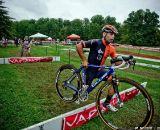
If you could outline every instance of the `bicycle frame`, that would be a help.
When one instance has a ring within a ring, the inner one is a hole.
[[[100,66],[89,64],[88,67],[99,68],[104,68],[109,70],[105,73],[105,74],[95,81],[95,83],[94,83],[90,86],[87,88],[86,92],[89,94],[97,85],[101,83],[102,80],[103,82],[103,80],[111,75],[114,77],[115,75],[115,68],[113,66],[107,67],[109,66]],[[74,73],[68,80],[64,81],[67,87],[71,88],[72,90],[76,91],[76,95],[79,91],[79,90],[75,88],[75,87],[71,85],[67,85],[69,81],[70,82],[76,77],[75,75],[76,73],[80,73],[82,70],[82,81],[83,85],[86,85],[86,76],[85,72],[86,70],[82,65],[81,67],[74,72]]]

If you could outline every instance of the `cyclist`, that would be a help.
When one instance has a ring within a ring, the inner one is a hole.
[[[91,67],[87,67],[88,64],[100,65],[104,65],[107,57],[109,56],[112,58],[116,58],[117,56],[115,49],[112,45],[114,39],[116,34],[118,33],[117,29],[112,25],[105,25],[102,29],[102,39],[95,40],[91,40],[86,42],[81,41],[78,45],[77,43],[76,47],[77,51],[82,61],[82,64],[85,68],[86,66],[86,79],[87,85],[89,85],[90,86],[94,78],[100,78],[105,72],[106,74],[106,70],[102,69],[95,68]],[[107,95],[105,102],[104,100],[103,106],[108,108],[112,111],[115,112],[119,109],[115,108],[111,103],[110,105],[110,101],[114,93],[114,90],[112,86],[111,86],[108,91],[108,97]],[[88,57],[88,61],[84,54],[83,52],[83,48],[90,48],[89,56]]]

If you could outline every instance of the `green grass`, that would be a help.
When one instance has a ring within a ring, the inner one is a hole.
[[[124,48],[116,47],[116,50],[119,51],[125,51],[131,53],[140,54],[144,54],[149,56],[153,56],[160,57],[160,53],[155,51],[141,50],[143,49],[139,50],[141,49],[131,48]]]
[[[138,63],[142,63],[155,65],[159,65],[160,67],[160,62],[156,62],[144,60],[140,59],[136,59],[137,64]]]
[[[69,48],[73,48],[76,46],[52,46],[47,47],[37,46],[33,46],[31,51],[32,56],[61,56],[61,62],[45,63],[30,63],[15,65],[0,65],[0,127],[1,130],[14,130],[21,129],[40,122],[54,117],[91,103],[95,100],[95,96],[97,91],[99,87],[96,88],[91,94],[88,101],[79,105],[73,103],[69,104],[61,101],[58,96],[54,85],[55,75],[58,68],[63,64],[69,63],[69,51],[63,51],[60,49]],[[160,74],[160,69],[153,69],[146,67],[136,66],[135,71],[133,71],[130,69],[123,71],[118,70],[117,72],[118,76],[130,78],[139,82],[148,81],[147,89],[151,96],[154,102],[155,108],[155,115],[152,124],[153,126],[160,111],[160,84],[159,80]],[[94,130],[101,129],[99,130],[107,129],[103,124],[101,120],[98,117],[93,119],[88,123],[76,129],[87,130]],[[13,46],[10,46],[6,48],[0,48],[0,57],[8,57],[12,56],[18,57],[19,55],[20,49]],[[70,52],[70,63],[75,65],[76,67],[80,67],[80,60],[76,52]]]
[[[17,48],[11,45],[10,45],[6,48],[2,48],[0,45],[0,57],[12,57],[10,56],[15,57],[21,55],[19,54],[20,52],[20,48]]]

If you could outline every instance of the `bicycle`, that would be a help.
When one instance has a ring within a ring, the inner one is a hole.
[[[98,79],[90,86],[86,85],[86,78],[85,71],[86,69],[82,66],[78,69],[77,69],[72,65],[68,64],[64,65],[61,66],[57,72],[56,81],[55,80],[56,85],[56,89],[61,99],[67,102],[74,102],[87,101],[89,93],[97,86],[106,78],[107,78],[112,75],[112,80],[110,81],[105,82],[105,84],[100,87],[97,93],[96,100],[96,106],[98,114],[101,120],[109,127],[114,130],[134,129],[135,130],[142,129],[150,124],[151,121],[154,113],[154,108],[152,100],[150,96],[144,87],[135,81],[127,78],[118,78],[116,75],[115,69],[125,69],[131,67],[129,66],[133,66],[134,69],[135,63],[135,61],[132,55],[128,57],[123,57],[115,59],[111,59],[111,66],[106,66],[88,65],[88,67],[100,68],[109,70],[102,76],[102,77]],[[113,87],[115,92],[115,93],[110,102],[110,103],[116,107],[119,107],[117,112],[112,112],[108,109],[103,106],[104,101],[107,96],[107,91],[109,87]],[[117,62],[121,62],[121,64],[117,66],[115,65]]]

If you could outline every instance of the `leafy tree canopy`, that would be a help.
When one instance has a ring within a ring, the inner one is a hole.
[[[0,38],[5,37],[7,37],[11,36],[11,30],[10,32],[11,26],[11,18],[12,17],[8,16],[8,12],[6,7],[4,5],[3,7],[4,1],[0,0]]]

